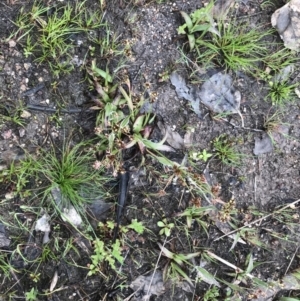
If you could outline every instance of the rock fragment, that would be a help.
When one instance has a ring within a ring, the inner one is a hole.
[[[49,215],[45,213],[43,216],[36,221],[35,230],[38,231],[44,232],[43,243],[44,244],[48,243],[50,239],[49,236],[51,230],[49,222],[50,218],[50,216]]]
[[[12,40],[9,40],[8,43],[10,48],[14,48],[16,45],[16,41]]]
[[[5,229],[5,227],[1,222],[0,225],[0,248],[7,247],[10,245],[10,240],[7,236]]]
[[[291,1],[279,9],[274,12],[271,19],[272,26],[276,28],[280,36],[284,42],[285,47],[294,50],[298,50],[300,46],[300,0],[291,0]]]
[[[142,275],[137,278],[130,284],[130,288],[134,290],[136,292],[136,296],[135,300],[138,301],[150,300],[151,295],[161,296],[165,291],[164,283],[163,282],[162,275],[161,271],[158,271],[158,270],[153,273],[149,274],[148,276],[144,276]]]
[[[64,222],[68,222],[72,224],[73,226],[78,227],[82,224],[82,219],[81,217],[76,210],[71,204],[69,207],[70,208],[63,208],[63,213],[62,211],[61,217]]]
[[[254,149],[253,151],[254,155],[259,155],[261,154],[273,152],[273,144],[272,140],[268,134],[264,134],[262,138],[255,137],[255,144]]]

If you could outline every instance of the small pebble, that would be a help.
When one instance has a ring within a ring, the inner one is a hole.
[[[23,110],[20,116],[21,117],[26,119],[30,117],[31,117],[31,113],[29,111]]]
[[[21,138],[25,136],[25,130],[26,129],[22,128],[20,129],[19,130],[19,135]]]
[[[14,40],[10,40],[8,43],[10,48],[14,48],[16,46],[16,42]]]

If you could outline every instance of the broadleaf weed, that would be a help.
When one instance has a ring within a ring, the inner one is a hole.
[[[167,237],[171,235],[171,233],[172,229],[176,226],[175,225],[174,223],[169,223],[166,218],[162,220],[157,222],[157,225],[162,229],[159,232],[160,235],[164,235],[163,234]]]
[[[37,298],[38,292],[39,291],[35,288],[32,288],[30,291],[25,293],[25,295],[26,301],[33,301],[38,300]]]
[[[216,286],[214,286],[212,287],[206,291],[204,296],[203,297],[203,301],[216,301],[220,300],[218,298],[220,295],[219,288]]]
[[[94,253],[91,257],[92,262],[89,266],[89,270],[88,276],[94,275],[98,272],[102,274],[103,275],[102,271],[103,269],[103,262],[107,262],[114,271],[117,272],[116,263],[118,262],[123,265],[124,259],[123,255],[122,257],[121,248],[121,244],[119,240],[118,239],[112,244],[108,244],[98,238],[96,238],[93,243],[94,247]]]

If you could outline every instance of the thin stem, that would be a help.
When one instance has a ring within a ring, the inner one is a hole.
[[[293,202],[294,203],[289,204],[278,210],[265,216],[255,220],[239,228],[229,232],[227,234],[223,235],[220,237],[214,240],[215,241],[217,241],[223,238],[239,231],[244,228],[257,223],[271,216],[273,216],[278,213],[294,205],[295,205],[300,202],[300,199],[297,200]]]

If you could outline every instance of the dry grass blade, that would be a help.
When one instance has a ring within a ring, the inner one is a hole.
[[[299,203],[300,201],[300,199],[299,199],[295,201],[274,212],[262,217],[251,222],[246,225],[243,226],[239,228],[227,233],[228,234],[223,235],[220,237],[214,240],[215,241],[217,241],[225,237],[237,232],[246,227],[250,227],[249,226],[260,222],[267,218],[275,215],[276,214],[281,212],[290,207],[292,207]]]
[[[232,264],[224,259],[209,251],[205,251],[210,257],[215,259],[219,261],[220,262],[221,262],[235,270],[238,273],[246,273],[245,275],[252,279],[254,278],[254,276],[250,274],[245,272],[245,271],[238,267]]]

